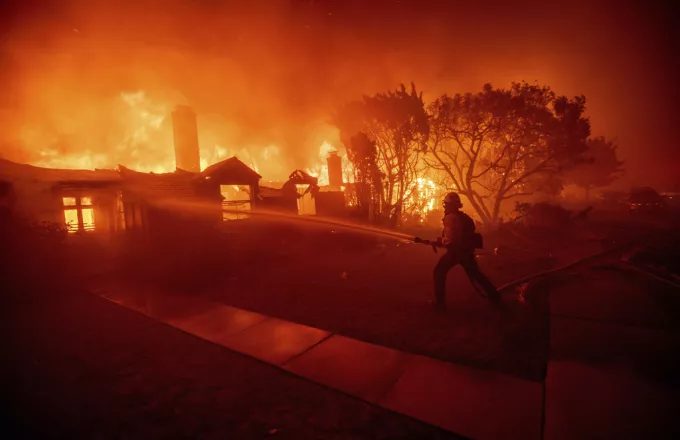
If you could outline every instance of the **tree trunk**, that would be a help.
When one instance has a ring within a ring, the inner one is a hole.
[[[503,197],[500,193],[496,195],[496,200],[494,201],[494,205],[493,209],[489,223],[492,224],[496,224],[498,221],[501,206],[503,201]]]
[[[399,202],[394,206],[392,215],[390,219],[390,225],[392,228],[396,228],[400,224],[401,212],[401,205]]]
[[[463,193],[470,203],[475,211],[480,217],[482,219],[482,223],[491,223],[489,218],[484,211],[479,205],[477,201],[474,198],[474,193],[472,190],[468,190],[463,192]]]

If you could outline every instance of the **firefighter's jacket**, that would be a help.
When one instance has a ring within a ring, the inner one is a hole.
[[[466,214],[461,211],[455,211],[445,215],[443,219],[442,243],[449,249],[462,250],[475,250],[472,241],[475,231],[474,221]]]

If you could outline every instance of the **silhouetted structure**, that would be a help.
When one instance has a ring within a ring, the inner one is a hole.
[[[347,215],[347,211],[345,203],[345,194],[341,191],[331,191],[324,187],[323,186],[315,198],[316,210],[317,215],[329,217],[343,217]]]
[[[329,184],[330,191],[340,191],[343,184],[342,167],[342,159],[338,155],[337,150],[329,153],[327,160]]]
[[[196,173],[200,172],[200,155],[196,114],[189,106],[178,106],[172,113],[174,144],[177,168],[183,170]]]
[[[180,169],[172,173],[142,173],[120,166],[117,170],[64,170],[44,168],[0,160],[0,179],[4,193],[12,194],[11,210],[38,221],[69,224],[69,232],[111,233],[125,230],[156,238],[166,237],[181,228],[215,225],[225,219],[221,209],[233,201],[225,200],[225,188],[245,188],[247,210],[257,203],[260,175],[234,157],[213,165],[201,173],[194,173]]]
[[[277,209],[292,213],[297,213],[301,215],[342,216],[346,215],[344,192],[339,189],[333,191],[331,186],[319,187],[317,178],[301,170],[296,170],[289,175],[288,180],[279,188],[263,187],[260,196],[260,206],[272,209]]]
[[[281,188],[276,188],[269,186],[261,186],[259,195],[258,206],[265,209],[278,210],[291,213],[297,213],[298,209],[297,204],[297,195],[291,195],[290,192],[285,191]]]
[[[69,231],[74,232],[81,231],[114,232],[122,229],[120,200],[121,178],[115,170],[69,170],[44,168],[0,160],[0,180],[7,182],[14,199],[12,208],[15,213],[39,221],[68,224]],[[95,228],[95,216],[98,222]]]
[[[232,158],[219,162],[208,167],[201,173],[211,193],[221,196],[222,207],[231,211],[241,211],[244,213],[224,212],[222,218],[228,220],[247,218],[247,212],[257,207],[260,200],[260,184],[261,176],[237,158]]]
[[[172,236],[184,228],[192,229],[218,223],[221,215],[219,194],[212,193],[200,175],[182,170],[171,173],[156,174],[152,173],[141,173],[119,165],[123,191],[122,195],[125,226],[126,231],[141,233],[155,240],[172,240]]]

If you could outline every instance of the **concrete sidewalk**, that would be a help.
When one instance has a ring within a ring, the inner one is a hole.
[[[604,280],[584,278],[569,286],[569,297],[564,290],[551,291],[550,357],[545,383],[537,383],[490,371],[485,371],[395,350],[349,338],[327,331],[200,299],[119,285],[92,290],[103,297],[188,333],[257,359],[347,394],[440,427],[466,437],[478,439],[665,438],[678,427],[670,411],[679,394],[667,371],[648,373],[659,361],[669,370],[676,367],[670,356],[679,345],[673,321],[664,315],[664,307],[676,292],[669,292],[643,276],[608,274],[605,284],[619,294],[603,294],[599,288]]]
[[[196,336],[268,363],[328,387],[437,426],[466,437],[478,439],[541,439],[543,388],[541,384],[489,371],[482,371],[359,341],[323,330],[196,298],[149,291],[136,291],[131,287],[122,285],[92,290],[105,298]]]

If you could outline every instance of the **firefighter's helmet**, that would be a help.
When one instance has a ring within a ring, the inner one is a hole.
[[[454,192],[449,192],[445,197],[443,203],[445,209],[447,208],[458,209],[462,207],[462,203],[459,194],[458,194]]]

